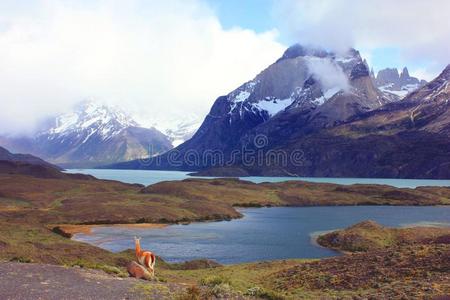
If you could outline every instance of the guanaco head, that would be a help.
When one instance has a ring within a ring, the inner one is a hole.
[[[134,237],[135,243],[139,243],[141,239],[142,238],[136,236]]]

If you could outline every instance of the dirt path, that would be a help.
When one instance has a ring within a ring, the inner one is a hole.
[[[25,299],[56,299],[60,300],[65,299],[81,299],[85,300],[94,299],[172,299],[176,292],[182,290],[181,286],[143,281],[130,278],[120,278],[109,275],[101,271],[78,268],[66,268],[61,266],[38,264],[27,264],[8,262],[0,263],[0,299],[8,300]]]

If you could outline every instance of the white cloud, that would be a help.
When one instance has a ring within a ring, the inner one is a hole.
[[[44,116],[68,110],[74,103],[91,96],[111,104],[116,104],[151,124],[157,119],[171,118],[188,114],[206,114],[215,98],[230,91],[251,78],[281,55],[285,47],[276,41],[277,34],[275,30],[261,33],[239,28],[224,30],[213,12],[199,0],[145,1],[117,1],[79,2],[42,0],[30,3],[24,7],[14,2],[0,4],[1,13],[0,24],[0,132],[22,132],[30,129]]]
[[[391,47],[400,49],[402,57],[407,61],[426,60],[428,64],[428,73],[437,73],[450,62],[450,27],[448,23],[448,13],[450,9],[450,0],[432,0],[428,1],[418,0],[369,0],[365,1],[349,0],[281,0],[276,2],[275,13],[278,16],[284,30],[290,32],[292,38],[302,43],[315,45],[337,50],[342,50],[348,47],[354,47],[367,51],[371,49]]]
[[[333,62],[328,58],[311,58],[307,61],[308,63],[308,67],[310,71],[319,81],[323,90],[325,91],[334,88],[338,88],[348,92],[350,85],[348,79],[341,67]]]

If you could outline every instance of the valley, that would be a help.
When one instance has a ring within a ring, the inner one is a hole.
[[[133,258],[130,250],[114,253],[93,246],[68,239],[71,234],[60,224],[134,224],[149,223],[168,224],[241,218],[242,214],[235,207],[250,206],[256,207],[265,206],[372,205],[450,205],[450,190],[446,187],[420,187],[413,189],[379,185],[354,185],[342,186],[337,184],[300,182],[264,183],[259,184],[237,179],[189,179],[181,181],[163,182],[148,186],[96,179],[87,175],[64,174],[57,170],[47,173],[29,173],[21,167],[14,175],[10,170],[0,175],[0,234],[0,260],[24,263],[55,264],[101,270],[115,276],[126,276],[125,266]],[[136,281],[137,291],[145,293],[151,287],[167,290],[165,282],[170,283],[173,289],[170,295],[201,294],[253,295],[257,297],[272,299],[312,298],[321,295],[371,295],[378,277],[369,277],[374,282],[365,284],[355,282],[350,286],[337,284],[333,281],[322,281],[323,276],[351,276],[347,271],[335,275],[333,267],[341,270],[340,264],[362,264],[370,267],[372,260],[364,257],[371,256],[383,259],[392,252],[369,246],[378,252],[318,260],[313,262],[300,260],[285,260],[223,266],[212,265],[201,261],[188,265],[168,263],[160,260],[158,264],[158,279],[163,282],[144,286]],[[425,250],[430,264],[424,262],[424,269],[433,268],[432,278],[439,288],[433,288],[433,293],[446,292],[445,277],[449,275],[435,268],[431,261],[443,251],[448,251],[444,239],[435,246],[430,241],[422,249],[414,243],[399,252],[402,264]],[[386,283],[381,290],[386,295],[397,295],[410,286],[393,284],[405,276],[411,276],[422,283],[414,288],[413,293],[422,293],[428,287],[419,274],[390,273],[393,283]],[[262,279],[268,276],[279,278],[270,284]],[[298,277],[306,267],[309,277]],[[185,288],[191,285],[199,285],[194,290]],[[302,278],[301,289],[297,282]],[[447,230],[442,229],[442,234],[447,234]],[[402,241],[396,247],[403,247]]]

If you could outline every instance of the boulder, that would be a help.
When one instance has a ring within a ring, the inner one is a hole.
[[[139,279],[152,280],[153,278],[152,274],[145,268],[134,261],[131,261],[127,266],[127,270],[130,276]]]

